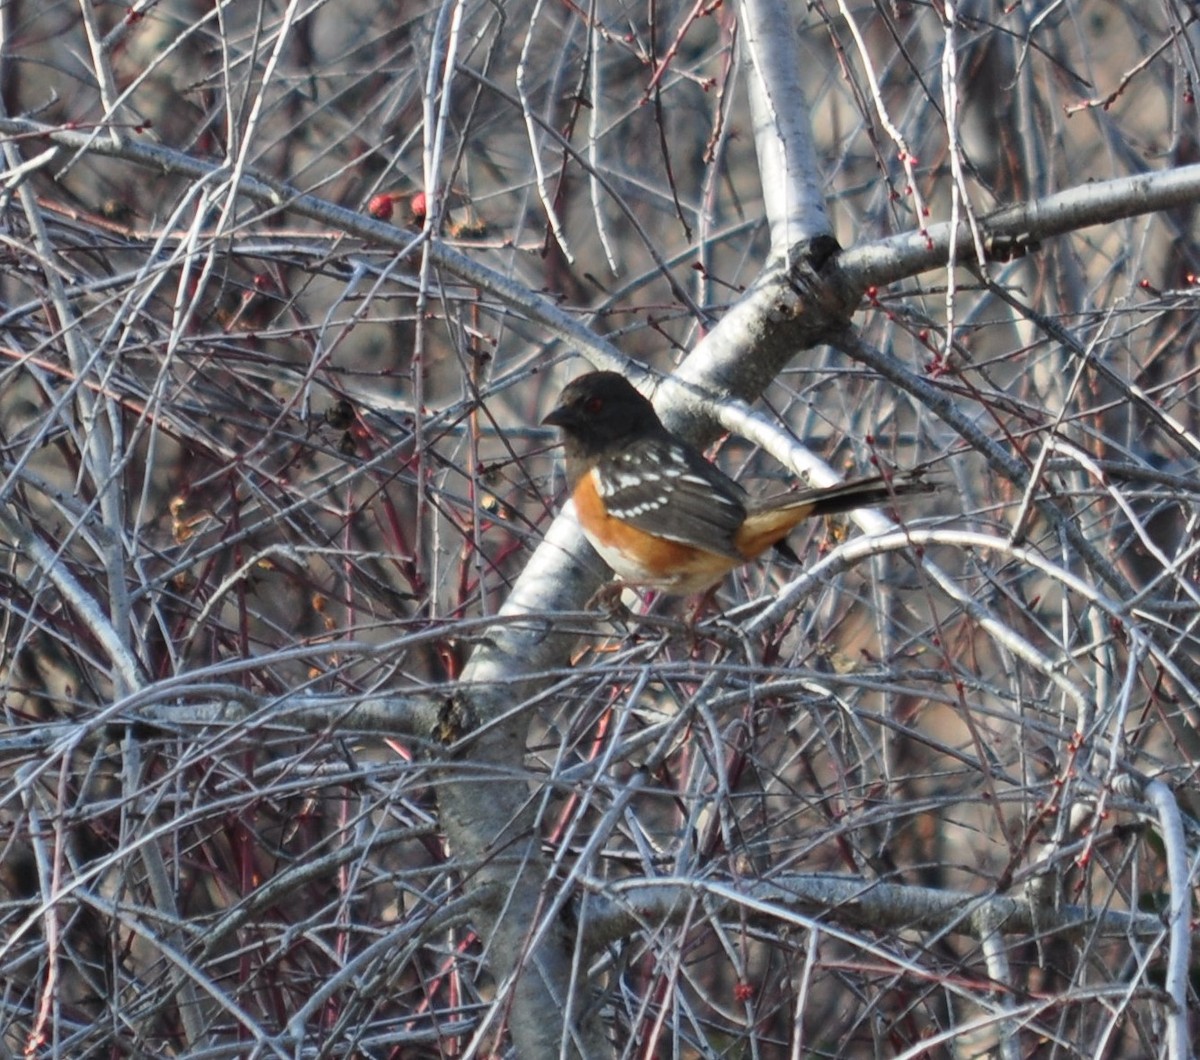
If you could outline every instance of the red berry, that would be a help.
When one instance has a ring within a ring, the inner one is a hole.
[[[380,193],[370,199],[367,210],[370,216],[380,220],[387,220],[391,218],[393,213],[393,200],[391,195],[387,193]]]

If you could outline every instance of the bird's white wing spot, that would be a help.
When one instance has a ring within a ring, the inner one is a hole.
[[[667,503],[667,497],[659,495],[653,498],[644,500],[629,506],[618,508],[610,508],[610,514],[619,519],[628,519],[637,517],[664,507]]]
[[[628,471],[615,467],[605,473],[597,473],[595,477],[598,494],[606,498],[611,497],[623,491],[640,488],[648,483],[659,482],[663,477],[659,472],[643,469]]]

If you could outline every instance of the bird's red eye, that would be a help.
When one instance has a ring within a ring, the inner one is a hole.
[[[604,407],[604,403],[603,399],[597,396],[589,396],[584,403],[584,410],[588,413],[594,415],[602,411]]]

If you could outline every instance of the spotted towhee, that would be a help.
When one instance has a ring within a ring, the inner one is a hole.
[[[622,376],[609,371],[583,374],[565,387],[556,406],[542,422],[562,428],[568,480],[580,526],[595,549],[623,582],[680,594],[697,593],[715,586],[727,573],[774,546],[782,546],[787,534],[802,520],[889,501],[898,495],[929,491],[932,487],[913,476],[870,477],[827,488],[810,488],[767,500],[756,500],[692,446],[664,428],[651,403]]]

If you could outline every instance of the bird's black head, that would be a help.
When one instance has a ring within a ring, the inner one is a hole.
[[[554,409],[544,419],[542,423],[560,427],[568,444],[568,453],[575,446],[588,453],[600,451],[627,439],[661,431],[663,427],[649,400],[639,393],[626,378],[615,372],[593,372],[575,379],[564,388]]]

